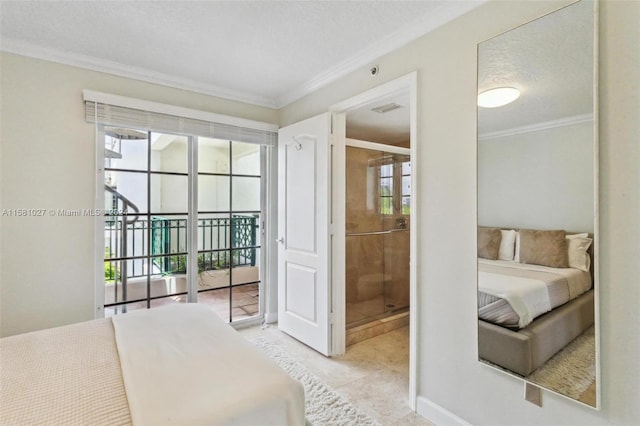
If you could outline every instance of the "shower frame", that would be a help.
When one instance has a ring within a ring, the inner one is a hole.
[[[371,152],[378,152],[384,155],[393,155],[406,156],[410,157],[411,153],[410,148],[400,147],[355,139],[345,138],[345,148],[355,148],[367,150]],[[402,229],[394,228],[392,229],[386,229],[375,231],[370,231],[351,233],[346,233],[345,237],[370,236],[390,236],[395,232],[410,232],[410,229]],[[355,321],[356,325],[360,325],[365,323],[397,314],[397,310],[407,309],[407,307],[398,307],[400,308],[389,310],[385,310],[369,318],[365,318]],[[382,284],[382,295],[385,307],[387,302],[387,285],[386,278]],[[399,196],[401,204],[402,192],[393,194],[394,199]],[[345,321],[345,326],[350,329],[353,325]],[[394,181],[399,177],[401,179],[402,174],[393,177]],[[384,222],[383,214],[380,212],[380,220]],[[383,265],[387,265],[384,259],[382,259]],[[346,267],[346,253],[345,251],[345,269]],[[402,215],[411,218],[411,214],[407,215]],[[345,292],[346,288],[347,283],[345,283]],[[345,162],[346,160],[346,151],[345,153]],[[382,275],[386,275],[385,271]],[[411,204],[413,208],[412,200]],[[383,257],[387,255],[383,254]]]

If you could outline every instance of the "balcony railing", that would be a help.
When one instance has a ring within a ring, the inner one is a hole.
[[[150,251],[152,261],[152,275],[165,275],[186,273],[187,223],[187,219],[154,216],[149,220],[140,218],[131,224],[121,218],[107,217],[105,221],[105,262],[109,264],[104,267],[113,269],[114,279],[118,269],[111,259],[122,259],[123,252],[131,260],[119,260],[129,264],[125,269],[127,278],[146,276],[146,254],[150,252],[146,247],[149,243],[147,236],[150,232]],[[198,268],[200,272],[239,266],[256,265],[257,245],[258,216],[235,215],[230,218],[207,218],[198,220]],[[123,235],[125,236],[127,247],[123,250]],[[109,278],[106,270],[105,279]]]

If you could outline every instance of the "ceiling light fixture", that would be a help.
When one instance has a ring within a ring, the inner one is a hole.
[[[491,89],[481,92],[478,96],[478,106],[488,108],[498,107],[506,105],[514,101],[519,97],[520,93],[518,89],[511,87],[500,87],[498,88]]]

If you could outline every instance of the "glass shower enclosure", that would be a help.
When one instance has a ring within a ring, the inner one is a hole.
[[[409,309],[409,219],[411,212],[410,187],[411,165],[409,156],[387,152],[347,146],[346,151],[346,323],[348,329]]]

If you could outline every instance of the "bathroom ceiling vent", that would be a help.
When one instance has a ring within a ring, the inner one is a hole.
[[[396,103],[390,103],[385,105],[384,105],[374,108],[372,108],[372,111],[379,113],[385,113],[401,108],[403,108],[403,106]]]

